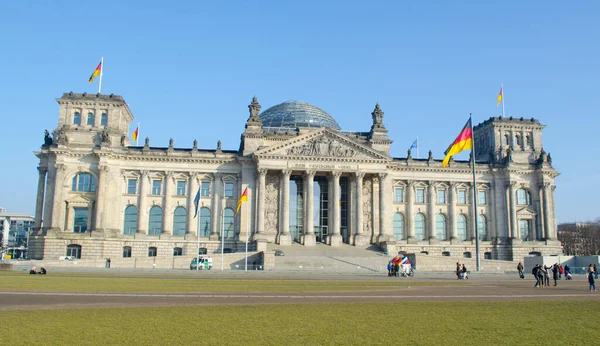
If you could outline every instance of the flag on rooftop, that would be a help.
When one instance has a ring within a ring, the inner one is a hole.
[[[89,81],[91,84],[96,76],[100,76],[102,71],[102,62],[100,62],[92,74],[89,79]]]
[[[472,149],[472,136],[471,117],[469,119],[455,140],[448,148],[445,152],[445,157],[442,164],[442,167],[447,167],[449,161],[452,156],[461,152],[468,149]]]

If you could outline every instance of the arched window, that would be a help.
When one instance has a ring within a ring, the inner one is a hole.
[[[73,124],[76,125],[80,125],[81,123],[81,114],[79,112],[75,112],[74,115],[73,120]]]
[[[66,251],[66,256],[71,256],[78,259],[81,259],[81,252],[82,248],[81,245],[71,244],[72,245],[68,245]]]
[[[526,135],[526,142],[525,142],[527,147],[531,147],[531,139],[530,135]]]
[[[515,143],[517,146],[521,146],[521,136],[517,134],[516,136],[515,134]]]
[[[176,236],[185,236],[187,227],[187,212],[185,208],[180,206],[175,209],[173,221],[173,235]]]
[[[457,235],[460,241],[466,241],[467,239],[467,219],[465,215],[461,214],[460,214],[457,219]]]
[[[438,240],[447,240],[447,226],[446,219],[445,215],[439,213],[436,217],[436,236]]]
[[[510,136],[507,134],[505,134],[504,137],[504,144],[508,146],[510,145]]]
[[[133,205],[129,205],[125,210],[124,219],[124,229],[123,231],[125,235],[132,235],[136,233],[137,232],[138,218],[138,211],[137,207]]]
[[[210,209],[203,207],[200,210],[200,220],[199,218],[200,226],[199,224],[200,230],[200,236],[205,237],[209,237],[211,233],[211,213]]]
[[[531,200],[531,196],[530,192],[524,189],[518,189],[517,192],[517,204],[520,205],[531,205],[532,201]]]
[[[157,206],[153,206],[150,210],[149,219],[149,224],[148,235],[159,235],[162,233],[163,213],[161,208]]]
[[[108,117],[107,113],[102,113],[101,118],[101,126],[107,126],[108,122]]]
[[[414,224],[414,229],[415,239],[418,240],[424,240],[425,238],[425,232],[426,226],[425,217],[423,214],[419,213],[415,215]]]
[[[479,239],[483,241],[485,241],[489,240],[488,235],[487,222],[487,218],[483,215],[478,215],[478,229]]]
[[[72,191],[85,192],[96,192],[96,181],[95,177],[88,173],[79,173],[73,177],[72,182]]]
[[[225,208],[224,211],[223,217],[224,237],[226,239],[234,239],[235,233],[235,220],[234,213],[233,209],[229,208]]]
[[[393,217],[393,234],[395,239],[397,240],[401,240],[405,239],[404,224],[404,218],[402,214],[400,213],[395,213]]]
[[[87,125],[92,125],[92,127],[95,123],[95,114],[91,112],[89,112],[87,118]]]

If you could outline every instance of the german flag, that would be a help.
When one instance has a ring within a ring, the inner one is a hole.
[[[90,77],[89,80],[90,83],[92,83],[95,77],[101,75],[102,67],[102,63],[103,62],[99,63],[97,67]]]
[[[236,211],[234,215],[235,217],[238,214],[241,207],[242,203],[247,201],[248,198],[247,193],[247,187],[246,187],[243,193],[238,201]]]
[[[137,140],[139,132],[139,125],[134,131],[132,135],[132,139],[137,142]]]
[[[452,156],[461,152],[468,149],[472,149],[472,132],[471,117],[469,119],[454,142],[451,144],[445,152],[445,157],[442,164],[442,167],[447,167],[449,161]]]

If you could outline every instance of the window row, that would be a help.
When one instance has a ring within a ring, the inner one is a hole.
[[[159,195],[163,194],[164,186],[162,179],[153,179],[151,186],[151,195]],[[178,180],[176,183],[176,196],[187,196],[189,188],[188,186],[188,182],[184,180]],[[131,195],[139,193],[138,182],[138,178],[130,178],[127,182],[127,194],[131,194]],[[198,191],[201,196],[211,196],[211,182],[202,182]],[[224,195],[226,198],[230,198],[234,197],[234,183],[226,182],[224,185]]]
[[[85,120],[85,124],[93,126],[96,125],[96,118],[95,113],[89,111]],[[73,124],[76,125],[81,125],[82,123],[82,116],[80,112],[75,112],[73,116]],[[102,113],[101,115],[100,122],[100,126],[107,126],[108,124],[108,114],[106,113]]]
[[[82,251],[82,246],[75,244],[67,245],[66,256],[71,256],[77,259],[81,259]],[[132,248],[129,246],[124,246],[122,249],[122,258],[132,258]],[[157,257],[158,252],[156,247],[148,247],[148,257]],[[183,255],[183,249],[180,247],[174,247],[172,254],[175,257]]]
[[[533,147],[532,146],[532,134],[528,132],[525,136],[525,142],[523,142],[522,135],[517,133],[513,135],[513,146],[519,146],[519,147],[523,146],[527,148]],[[511,145],[511,138],[510,134],[505,134],[504,137],[504,142],[503,140],[504,145],[509,146]]]
[[[447,204],[449,200],[448,196],[449,190],[444,188],[439,188],[441,189],[437,189],[437,194],[436,198],[437,204]],[[469,204],[470,200],[471,200],[466,189],[458,189],[457,192],[457,200],[458,204]],[[427,203],[426,192],[426,188],[415,188],[415,203]],[[396,187],[394,191],[395,201],[397,203],[401,203],[405,202],[405,197],[404,195],[405,191],[405,187]],[[478,203],[484,205],[488,203],[487,195],[487,191],[478,191]]]
[[[133,235],[138,231],[139,219],[139,212],[137,206],[131,205],[125,209],[124,220],[124,226],[123,231],[125,235]],[[148,221],[148,235],[160,235],[163,231],[163,211],[161,207],[153,206],[150,210]],[[175,209],[173,217],[173,236],[185,236],[187,229],[187,210],[180,206]],[[203,206],[199,211],[199,219],[198,232],[201,237],[208,237],[211,233],[211,210]],[[235,221],[234,210],[231,208],[225,208],[223,211],[223,221],[224,235],[225,239],[234,239],[235,233]]]
[[[396,240],[406,240],[407,235],[405,218],[403,214],[399,213],[395,213],[393,217],[393,235]],[[432,236],[438,240],[449,240],[450,238],[447,216],[443,214],[438,214],[435,219],[436,225],[436,234]],[[427,223],[425,215],[421,213],[417,213],[414,218],[414,238],[417,240],[426,240],[426,235]],[[468,240],[467,233],[469,223],[467,218],[464,214],[457,215],[457,236],[459,240],[464,241]],[[483,241],[489,240],[487,222],[487,218],[483,215],[478,215],[478,226],[479,239]]]

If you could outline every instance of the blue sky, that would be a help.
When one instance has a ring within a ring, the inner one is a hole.
[[[191,147],[195,138],[201,148],[213,149],[221,139],[224,149],[237,149],[252,97],[256,95],[264,109],[287,100],[304,100],[330,113],[344,130],[369,131],[374,103],[379,102],[385,114],[384,122],[393,141],[392,156],[401,157],[418,135],[421,156],[431,149],[438,159],[473,112],[474,124],[501,113],[495,106],[500,83],[504,83],[506,116],[539,118],[545,126],[543,143],[561,177],[557,178],[556,201],[558,222],[594,220],[600,216],[594,198],[600,194],[600,164],[597,158],[598,89],[600,53],[599,2],[517,1],[294,1],[146,1],[142,2],[124,1],[7,1],[0,3],[0,90],[2,134],[0,138],[0,206],[11,212],[34,213],[37,184],[37,159],[33,154],[42,143],[44,129],[54,130],[57,124],[58,106],[54,99],[69,91],[95,93],[98,85],[86,82],[103,55],[105,63],[102,93],[123,95],[141,126],[140,138],[150,137],[152,146],[166,146],[172,137],[176,147]]]

